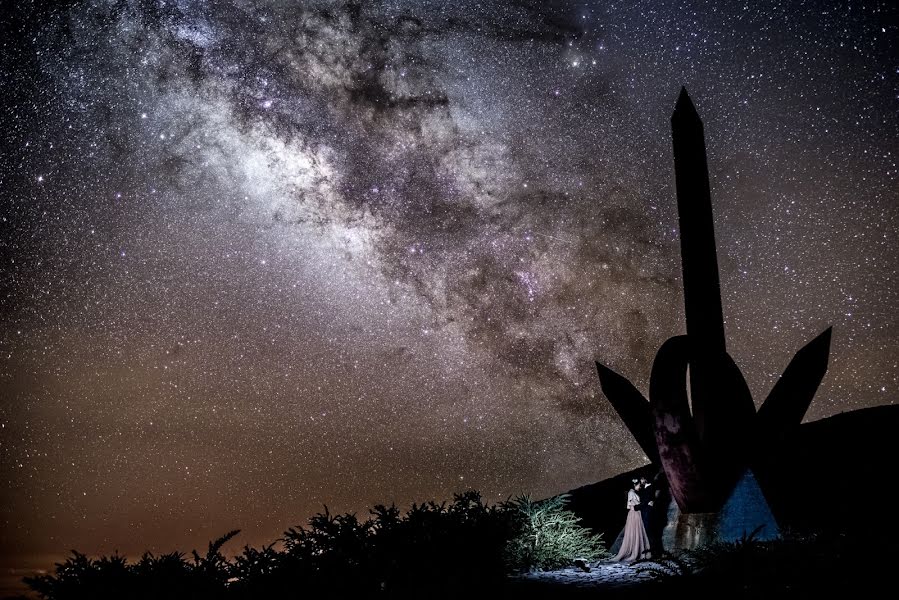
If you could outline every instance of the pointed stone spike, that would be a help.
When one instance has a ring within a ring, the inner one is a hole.
[[[699,121],[699,116],[697,111],[689,96],[685,87],[682,87],[675,108],[672,118],[678,117],[693,118]]]
[[[596,362],[602,391],[652,463],[659,464],[659,457],[652,426],[652,418],[649,403],[629,380],[605,366]]]
[[[672,140],[674,159],[686,324],[692,347],[694,363],[703,363],[701,354],[722,353],[726,351],[724,326],[709,179],[703,124],[685,89],[683,87],[672,116]],[[704,371],[703,364],[692,364],[691,380],[696,367]],[[695,409],[696,394],[693,395]]]
[[[827,329],[797,352],[769,394],[757,414],[758,433],[758,442],[763,445],[780,439],[785,433],[801,424],[803,418],[827,370],[832,327]]]

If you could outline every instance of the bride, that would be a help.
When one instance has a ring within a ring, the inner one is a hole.
[[[649,540],[646,532],[640,510],[641,501],[638,492],[640,484],[636,478],[633,482],[633,488],[628,491],[627,506],[628,513],[624,530],[623,538],[619,553],[612,560],[616,562],[632,562],[649,554],[650,550]]]

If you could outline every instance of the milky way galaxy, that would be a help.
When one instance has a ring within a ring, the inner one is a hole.
[[[522,492],[545,497],[645,464],[645,457],[599,391],[593,360],[601,360],[646,390],[653,353],[666,338],[684,331],[669,117],[681,85],[687,86],[705,122],[728,347],[760,403],[796,350],[833,323],[832,363],[807,419],[894,401],[897,382],[897,328],[899,76],[896,9],[885,3],[724,3],[480,1],[300,2],[96,0],[3,8],[0,186],[0,498],[4,556],[35,556],[75,548],[88,552],[191,549],[233,528],[243,529],[239,544],[268,542],[323,508],[361,512],[376,503],[423,501],[474,487],[493,503]]]

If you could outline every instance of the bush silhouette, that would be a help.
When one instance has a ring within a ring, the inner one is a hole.
[[[64,563],[57,564],[54,573],[25,579],[27,586],[47,600],[150,598],[192,599],[281,597],[285,598],[368,597],[450,597],[473,590],[484,591],[501,584],[507,573],[540,567],[561,566],[580,556],[591,558],[603,550],[598,537],[577,525],[574,515],[563,509],[564,498],[536,504],[525,497],[498,505],[487,505],[476,490],[454,495],[452,502],[415,504],[404,514],[394,506],[376,505],[364,521],[353,514],[331,515],[327,508],[310,518],[307,525],[289,528],[277,542],[258,549],[247,546],[231,561],[221,553],[222,546],[240,533],[237,529],[210,543],[204,556],[194,550],[188,558],[177,552],[157,556],[147,552],[133,565],[120,555],[92,559],[75,551]],[[537,531],[542,541],[535,546],[531,541]]]

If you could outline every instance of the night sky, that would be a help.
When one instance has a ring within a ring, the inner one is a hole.
[[[267,543],[321,509],[360,512],[377,503],[424,501],[474,487],[493,503],[521,493],[552,495],[645,464],[646,458],[600,392],[593,362],[600,359],[646,391],[651,360],[664,339],[685,332],[669,118],[681,85],[686,85],[705,123],[728,347],[760,404],[796,350],[832,323],[834,330],[830,367],[806,419],[895,402],[899,378],[897,265],[899,261],[899,61],[896,4],[889,2],[709,2],[370,1],[354,2],[165,1],[71,2],[51,8],[4,2],[0,112],[0,555],[17,557],[84,552],[190,550],[236,527],[239,545]]]

